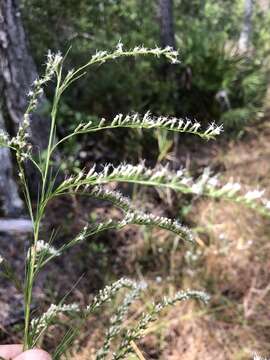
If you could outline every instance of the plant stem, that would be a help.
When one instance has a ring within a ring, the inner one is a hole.
[[[24,334],[23,349],[26,350],[30,349],[33,345],[32,344],[30,332],[31,313],[31,309],[34,281],[35,277],[39,269],[36,267],[37,243],[39,238],[40,224],[46,207],[47,199],[46,187],[48,180],[48,175],[50,167],[51,149],[53,145],[54,136],[57,111],[58,104],[61,93],[60,89],[61,75],[61,67],[57,74],[57,84],[52,108],[51,115],[51,124],[49,137],[46,155],[44,172],[42,175],[42,185],[41,198],[37,205],[37,214],[35,218],[33,214],[29,190],[24,176],[23,180],[24,184],[26,201],[28,205],[29,212],[33,223],[34,233],[34,238],[28,253],[26,261],[26,270],[24,290],[24,309],[25,319]]]
[[[51,114],[51,123],[49,139],[45,163],[45,168],[44,172],[42,188],[41,203],[44,201],[45,195],[46,186],[49,168],[51,155],[52,153],[53,142],[54,138],[55,126],[57,111],[58,104],[60,95],[59,92],[61,76],[58,76],[56,91],[53,103],[53,106]]]
[[[36,249],[36,244],[38,239],[39,231],[39,222],[38,225],[36,229],[35,228],[34,240],[34,244],[31,246],[28,254],[29,258],[29,263],[27,258],[27,265],[28,265],[26,273],[25,293],[24,297],[25,307],[25,318],[24,339],[24,351],[29,349],[30,347],[31,349],[31,340],[29,335],[30,325],[30,314],[31,310],[32,296],[34,280],[35,271]]]

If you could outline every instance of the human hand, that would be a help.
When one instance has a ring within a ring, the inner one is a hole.
[[[51,356],[46,352],[43,350],[37,349],[33,349],[23,352],[23,346],[18,344],[13,344],[15,345],[0,345],[0,359],[9,360],[51,360]]]

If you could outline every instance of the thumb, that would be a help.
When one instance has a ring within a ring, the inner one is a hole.
[[[44,350],[36,349],[31,349],[33,350],[29,350],[22,353],[13,359],[14,360],[52,360],[51,356],[46,352]]]

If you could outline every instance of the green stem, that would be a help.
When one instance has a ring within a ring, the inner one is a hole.
[[[51,114],[51,120],[52,118],[51,125],[49,139],[49,141],[47,149],[47,153],[46,157],[44,174],[43,179],[42,189],[41,202],[43,202],[45,197],[45,193],[49,168],[51,155],[52,154],[52,150],[54,138],[55,125],[57,112],[57,108],[59,100],[58,92],[59,84],[57,86],[53,107]]]
[[[34,240],[34,245],[30,247],[30,250],[28,254],[29,258],[28,260],[27,258],[27,265],[28,265],[26,273],[25,294],[24,293],[25,300],[24,298],[25,306],[25,318],[24,339],[24,343],[23,345],[24,351],[30,349],[31,347],[31,341],[29,332],[30,328],[30,319],[31,321],[30,314],[31,310],[32,296],[34,281],[35,270],[36,250],[36,243],[38,239],[39,230],[39,226],[35,231]]]
[[[56,119],[58,102],[61,94],[60,90],[61,74],[61,68],[57,74],[57,84],[51,114],[51,125],[46,156],[44,173],[42,173],[42,185],[41,198],[38,204],[37,214],[35,218],[34,218],[32,209],[31,200],[28,187],[24,176],[23,176],[26,199],[33,224],[34,232],[34,239],[29,251],[27,260],[26,261],[26,270],[24,292],[24,311],[25,315],[24,338],[24,342],[23,346],[24,350],[30,349],[33,345],[31,339],[30,333],[31,311],[34,281],[38,269],[36,269],[36,258],[37,254],[36,247],[39,237],[40,225],[41,219],[44,213],[47,200],[46,187],[48,179],[48,175],[50,166],[51,150],[53,145]],[[22,173],[24,175],[23,170]]]

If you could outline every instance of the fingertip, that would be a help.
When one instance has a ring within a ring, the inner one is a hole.
[[[14,360],[52,360],[51,356],[45,351],[40,349],[33,349],[26,351],[17,356]]]
[[[14,344],[10,345],[0,345],[0,356],[5,359],[10,359],[15,357],[22,353],[23,349],[23,346],[20,344]]]

